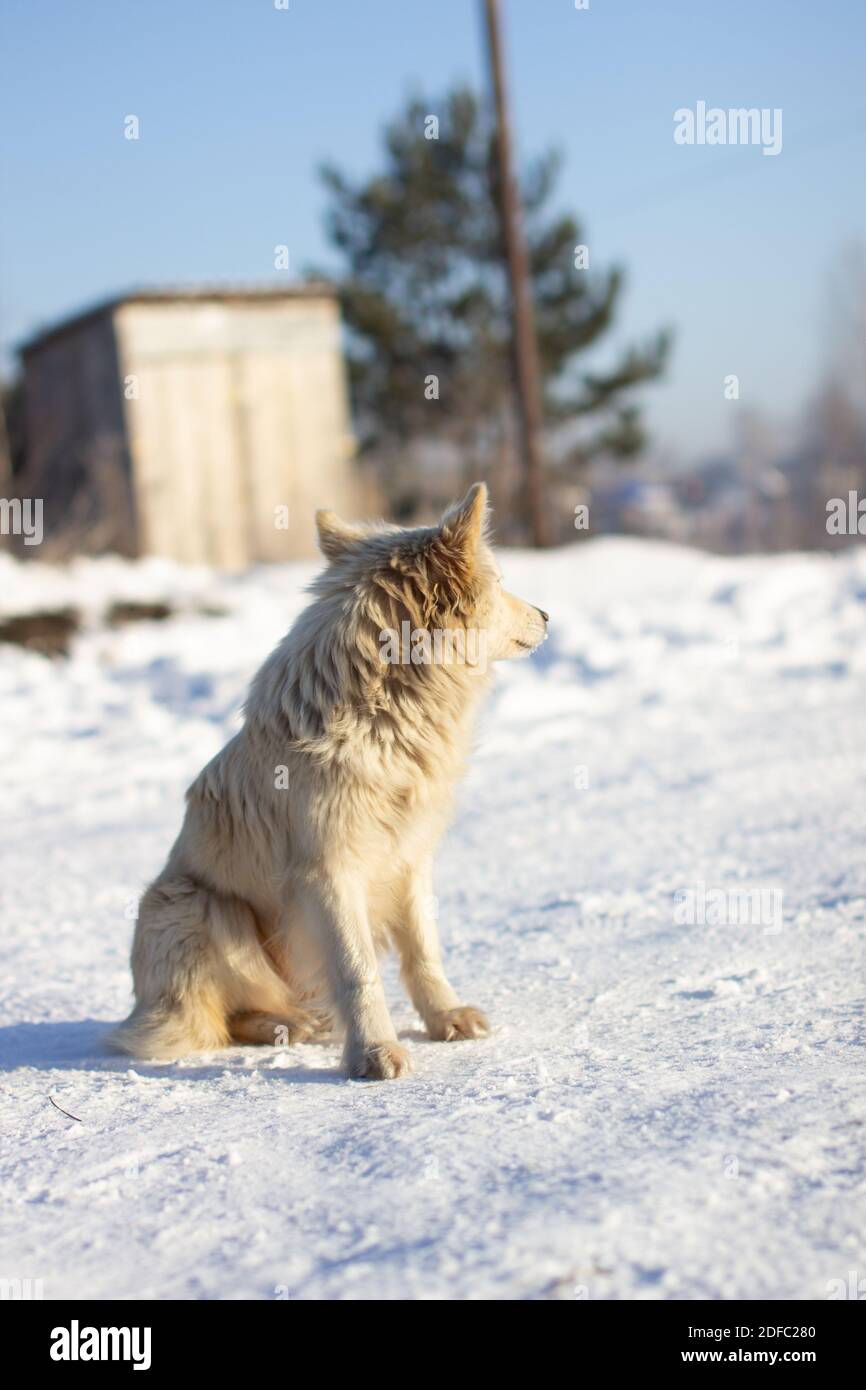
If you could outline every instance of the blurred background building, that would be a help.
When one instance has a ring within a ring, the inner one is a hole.
[[[131,555],[157,555],[232,569],[309,554],[313,547],[312,510],[323,502],[352,514],[365,506],[353,457],[338,305],[327,285],[310,284],[292,289],[184,290],[131,293],[49,328],[23,347],[23,467],[18,491],[44,498],[46,541],[65,552],[110,550]]]

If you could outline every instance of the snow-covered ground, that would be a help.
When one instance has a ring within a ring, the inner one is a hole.
[[[866,911],[866,554],[731,560],[614,538],[546,555],[505,554],[505,582],[552,613],[552,641],[531,661],[500,669],[455,823],[439,854],[437,892],[449,973],[465,999],[488,1009],[496,1031],[487,1043],[429,1044],[387,966],[395,1023],[414,1053],[415,1077],[395,1084],[348,1083],[336,1073],[337,1045],[229,1051],[176,1064],[137,1064],[103,1053],[103,1034],[129,1007],[127,953],[138,892],[159,867],[180,822],[184,786],[234,728],[247,679],[301,606],[309,566],[278,567],[233,580],[154,563],[87,562],[65,572],[1,563],[0,612],[78,602],[87,620],[67,662],[0,647],[2,1002],[0,1006],[0,1278],[43,1279],[46,1298],[828,1298],[833,1281],[866,1276],[863,948]],[[109,631],[100,618],[110,600],[169,596],[182,602],[178,617]]]

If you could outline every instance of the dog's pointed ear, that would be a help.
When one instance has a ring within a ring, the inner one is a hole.
[[[489,517],[488,490],[484,482],[476,482],[469,490],[465,498],[447,511],[442,518],[439,529],[441,537],[450,548],[457,552],[467,561],[474,559],[486,528]]]
[[[364,533],[361,528],[345,522],[332,511],[323,509],[316,511],[315,518],[320,549],[327,558],[333,560],[344,554],[353,542],[362,539]]]

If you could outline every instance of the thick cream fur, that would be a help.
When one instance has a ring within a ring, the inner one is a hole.
[[[377,956],[385,946],[397,947],[406,988],[432,1039],[481,1037],[489,1028],[481,1011],[461,1003],[444,974],[433,907],[432,856],[450,813],[452,790],[465,765],[476,709],[489,679],[488,670],[462,663],[401,664],[382,661],[382,633],[410,622],[414,630],[483,631],[488,661],[528,654],[547,634],[541,611],[504,592],[486,536],[486,489],[478,484],[432,528],[348,525],[327,511],[316,515],[321,547],[328,564],[312,586],[312,601],[254,678],[246,704],[244,727],[202,771],[188,790],[186,818],[163,871],[142,896],[132,951],[136,1008],[113,1035],[113,1045],[140,1058],[173,1058],[238,1042],[298,1042],[339,1024],[345,1033],[344,1066],[352,1077],[395,1078],[411,1070],[408,1051],[397,1040],[380,979]]]

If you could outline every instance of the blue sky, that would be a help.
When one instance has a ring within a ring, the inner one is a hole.
[[[607,350],[671,323],[678,334],[669,380],[645,395],[655,438],[689,455],[726,445],[738,409],[752,405],[782,419],[799,415],[828,354],[824,308],[828,270],[843,245],[866,238],[866,92],[863,85],[866,7],[861,0],[590,0],[590,11],[576,11],[573,0],[505,0],[506,39],[519,152],[559,146],[565,161],[556,203],[582,217],[594,265],[622,261],[629,278],[620,318]],[[6,0],[0,32],[3,50],[0,257],[0,343],[6,352],[42,324],[131,285],[274,280],[273,246],[286,243],[294,266],[329,262],[316,166],[327,157],[359,176],[377,168],[380,127],[414,90],[436,95],[458,80],[486,81],[478,0],[290,0],[287,12],[265,0],[91,0],[85,5]],[[703,100],[711,106],[782,108],[783,149],[775,158],[752,146],[678,146],[673,139],[673,111]],[[123,118],[133,112],[142,124],[138,142],[123,139]],[[723,378],[739,375],[740,402],[723,400]]]

